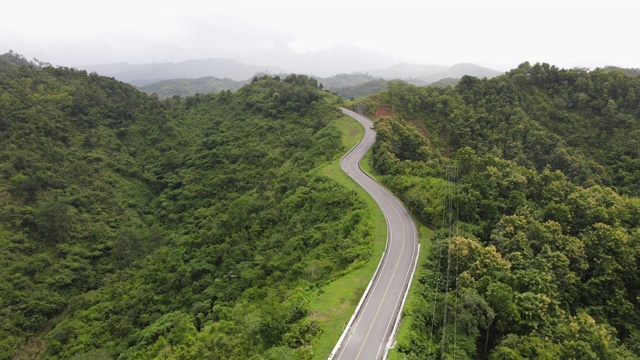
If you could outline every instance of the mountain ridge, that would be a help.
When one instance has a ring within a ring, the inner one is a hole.
[[[366,96],[382,90],[380,80],[401,80],[419,86],[423,86],[438,82],[443,79],[459,79],[466,75],[482,78],[491,78],[502,74],[501,72],[474,64],[466,63],[456,64],[448,67],[439,65],[428,65],[401,63],[390,67],[368,71],[348,73],[341,73],[328,77],[312,76],[322,84],[324,88],[337,93],[346,98]],[[283,70],[273,68],[269,71],[260,71],[252,73],[247,67],[243,74],[248,76],[242,79],[237,71],[235,75],[218,69],[220,76],[210,75],[195,78],[187,76],[183,76],[155,81],[141,80],[130,80],[132,84],[137,86],[142,91],[150,94],[155,93],[161,98],[168,98],[176,95],[183,96],[189,96],[198,93],[208,93],[229,90],[233,91],[250,82],[252,78],[267,73],[277,73],[285,77],[287,73]],[[185,65],[194,64],[199,68],[203,68],[197,64],[208,63],[205,59],[182,62]],[[228,61],[235,66],[241,63],[228,59],[221,59],[215,63],[220,64]],[[109,70],[109,65],[103,65],[103,76],[114,72]],[[249,65],[253,70],[257,70],[260,66],[254,65]],[[129,73],[128,78],[140,78]],[[189,75],[184,70],[180,75]]]
[[[405,63],[400,63],[386,68],[369,70],[369,72],[375,76],[378,76],[388,80],[400,78],[403,79],[418,78],[422,78],[426,76],[434,75],[440,72],[445,72],[448,68],[448,66],[438,65],[429,65]]]
[[[229,78],[233,80],[240,81],[248,79],[258,73],[280,73],[284,70],[269,66],[245,64],[236,60],[224,58],[207,58],[203,59],[194,59],[176,63],[155,63],[139,64],[117,63],[97,65],[81,66],[75,67],[90,72],[95,72],[101,75],[113,77],[118,80],[129,83],[136,86],[142,86],[159,81],[171,79],[190,78],[198,78],[210,76],[221,78]]]
[[[295,72],[287,69],[266,65],[247,64],[234,59],[226,58],[204,58],[202,59],[193,59],[175,63],[171,62],[134,64],[124,62],[79,66],[74,68],[104,75],[140,87],[166,80],[179,79],[197,79],[207,77],[214,77],[220,79],[228,78],[237,81],[246,81],[260,74],[286,74]],[[379,78],[390,80],[398,79],[408,81],[417,85],[424,85],[447,77],[460,78],[464,75],[470,75],[480,77],[493,77],[503,73],[498,71],[470,63],[457,64],[450,66],[426,64],[399,63],[389,67],[370,70],[363,70],[346,73],[337,73],[331,76],[322,78],[329,82],[333,79],[339,80],[339,76],[352,75],[362,77],[370,76],[366,80],[360,79],[359,83],[348,81],[339,85],[325,84],[328,88],[358,85]],[[309,72],[312,77],[318,77]]]

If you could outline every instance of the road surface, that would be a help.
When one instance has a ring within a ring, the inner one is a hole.
[[[365,117],[346,109],[341,110],[362,124],[365,128],[364,139],[341,160],[341,168],[368,192],[381,208],[386,220],[388,232],[387,247],[376,273],[363,297],[359,306],[330,359],[335,360],[370,360],[386,358],[387,346],[404,302],[405,295],[410,284],[418,254],[418,241],[416,227],[410,215],[401,202],[388,191],[365,174],[358,165],[363,156],[375,141],[375,133],[372,129],[373,123]]]

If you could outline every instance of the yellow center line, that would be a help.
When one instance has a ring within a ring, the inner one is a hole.
[[[404,249],[406,242],[406,230],[404,224],[404,222],[397,209],[392,202],[385,198],[390,205],[392,206],[402,225],[402,231],[403,233],[402,240],[403,238],[402,247],[392,274],[391,279],[395,278],[398,266],[400,264],[401,256],[404,251]],[[386,298],[389,289],[391,285],[392,281],[391,280],[388,284],[381,301],[379,305],[373,320],[370,325],[364,340],[363,341],[358,353],[355,359],[358,359],[367,341],[371,331],[375,323],[378,316],[383,303]],[[374,187],[374,190],[384,197],[384,194],[379,189]]]

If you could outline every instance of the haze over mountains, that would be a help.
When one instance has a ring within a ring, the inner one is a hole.
[[[235,90],[246,84],[257,74],[288,74],[296,71],[270,66],[246,64],[230,59],[208,58],[175,63],[161,63],[137,64],[119,63],[78,67],[81,69],[107,76],[132,84],[149,93],[156,93],[162,98],[178,95],[185,96],[201,93],[217,92],[225,90]],[[451,66],[400,63],[389,67],[376,69],[365,69],[349,74],[343,73],[327,77],[316,77],[326,89],[337,90],[359,86],[374,81],[378,84],[371,90],[380,88],[381,80],[403,80],[416,85],[427,85],[443,79],[459,79],[465,75],[490,78],[500,75],[501,72],[473,64],[458,64]]]
[[[284,70],[269,66],[247,65],[231,59],[208,58],[210,59],[204,59],[190,60],[177,63],[159,63],[139,64],[119,63],[78,67],[78,68],[103,75],[113,77],[121,81],[129,83],[136,86],[142,86],[151,83],[169,79],[177,79],[188,78],[192,79],[210,76],[221,78],[229,78],[235,80],[245,80],[253,76],[257,73],[265,72],[276,73],[284,72]]]
[[[298,72],[272,66],[247,64],[231,59],[207,58],[174,63],[160,63],[138,64],[119,63],[87,66],[78,66],[78,68],[103,75],[113,77],[119,80],[139,86],[163,80],[183,78],[192,79],[210,76],[221,78],[227,78],[239,81],[246,80],[259,73],[265,73],[280,74]],[[479,77],[493,77],[501,74],[501,72],[473,64],[458,64],[451,66],[400,63],[389,67],[377,69],[370,69],[364,68],[352,73],[366,73],[378,78],[389,79],[415,79],[427,82],[432,82],[448,77],[459,78],[465,75],[471,75]]]

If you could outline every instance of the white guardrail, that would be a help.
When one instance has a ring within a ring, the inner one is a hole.
[[[400,323],[402,316],[402,308],[403,310],[409,293],[413,277],[414,277],[418,262],[420,251],[420,244],[418,244],[418,250],[416,256],[414,260],[414,265],[410,276],[409,281],[406,285],[405,291],[401,305],[399,309],[395,323],[389,338],[383,358],[383,360],[387,360],[386,359],[388,355],[388,350],[393,348],[395,340],[396,333]]]
[[[332,352],[329,356],[327,360],[331,360],[340,349],[344,340],[350,329],[353,322],[357,317],[361,308],[361,307],[365,300],[373,283],[376,278],[382,263],[383,263],[386,252],[384,252],[381,259],[377,269],[376,270],[363,295],[354,312]]]

